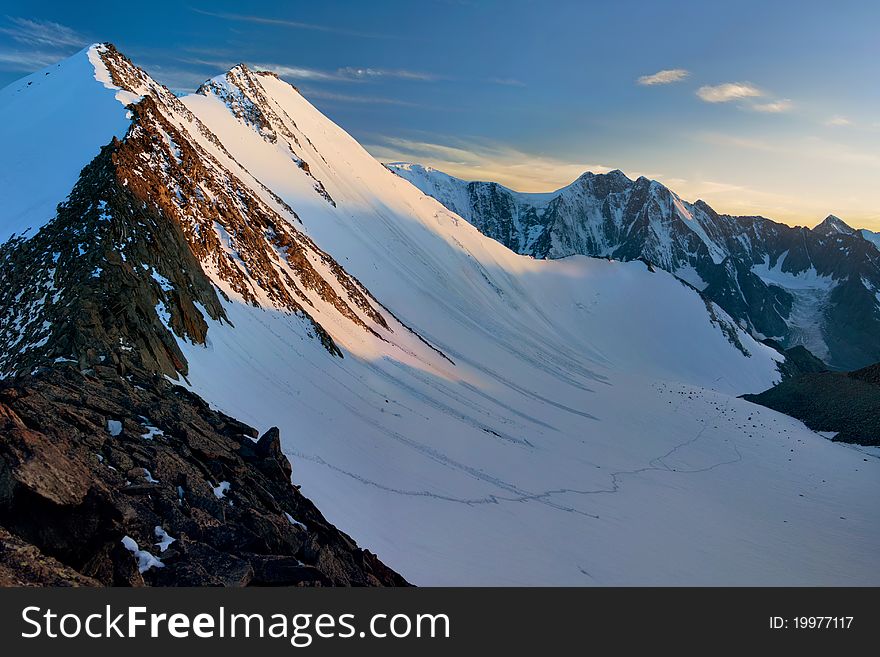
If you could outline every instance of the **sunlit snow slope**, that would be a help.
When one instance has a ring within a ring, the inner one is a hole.
[[[229,322],[208,321],[207,346],[179,340],[189,366],[188,385],[221,410],[263,429],[276,423],[294,466],[294,479],[332,521],[415,584],[880,584],[880,464],[875,457],[826,440],[792,419],[735,398],[741,393],[762,391],[778,379],[777,352],[757,343],[686,285],[639,262],[624,263],[579,257],[546,262],[516,255],[390,172],[281,79],[237,67],[176,104],[169,99],[158,109],[179,134],[214,158],[208,167],[235,179],[344,267],[345,275],[308,250],[315,272],[338,287],[351,275],[362,284],[387,327],[363,319],[368,330],[312,294],[304,305],[340,348],[344,357],[331,355],[300,315],[278,307],[255,286],[256,307],[241,297],[207,261],[203,269],[230,298],[223,302]],[[235,237],[215,228],[235,260]],[[113,125],[95,143],[94,152],[115,134]]]
[[[714,326],[700,297],[665,273],[650,273],[644,265],[575,258],[548,263],[514,255],[379,165],[353,140],[282,80],[235,69],[205,94],[186,97],[183,102],[218,136],[236,160],[296,209],[310,235],[396,315],[455,362],[426,367],[403,362],[381,348],[331,360],[312,342],[301,340],[288,318],[239,306],[227,308],[235,328],[211,326],[209,349],[188,348],[194,388],[224,409],[252,422],[280,421],[297,479],[334,520],[414,581],[421,584],[876,583],[880,526],[874,500],[880,489],[877,462],[807,431],[800,423],[734,398],[738,394],[767,387],[776,379],[775,353],[738,331],[747,358]],[[240,116],[241,87],[269,119],[278,141],[260,137],[267,130]],[[327,203],[291,155],[293,149],[337,205]]]

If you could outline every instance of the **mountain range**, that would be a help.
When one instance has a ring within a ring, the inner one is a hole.
[[[734,318],[740,326],[759,339],[772,339],[787,348],[801,345],[834,369],[857,369],[880,361],[880,240],[875,232],[854,229],[832,214],[814,228],[792,227],[758,216],[720,215],[702,200],[691,204],[657,181],[643,177],[633,180],[617,169],[606,174],[585,173],[570,185],[551,193],[532,194],[516,192],[492,182],[468,182],[421,165],[393,162],[389,168],[508,248],[536,258],[562,258],[575,254],[626,260],[643,259],[687,281]]]
[[[500,206],[479,216],[509,233],[499,242],[465,204],[451,209],[383,166],[290,85],[270,72],[237,66],[179,98],[109,44],[98,44],[0,90],[2,158],[0,228],[0,509],[7,581],[51,581],[141,584],[195,583],[258,584],[877,584],[880,535],[875,500],[880,490],[877,455],[827,440],[795,419],[739,398],[778,384],[793,359],[762,338],[785,338],[794,311],[821,294],[836,298],[844,270],[791,269],[814,252],[778,238],[788,255],[754,244],[742,247],[769,278],[812,282],[790,289],[752,281],[774,303],[760,327],[702,284],[730,285],[722,273],[738,266],[721,248],[738,241],[694,217],[697,210],[650,181],[629,181],[620,173],[582,178],[581,191],[521,215],[500,211],[511,197],[489,184],[487,202]],[[566,258],[540,216],[601,195],[602,232],[574,225]],[[820,244],[849,243],[869,254],[859,261],[868,286],[876,282],[876,246],[830,222]],[[805,328],[801,341],[827,358],[862,358],[869,346],[841,352],[822,330]],[[638,240],[617,254],[630,206],[643,208]],[[63,518],[76,518],[94,539],[85,543]],[[11,555],[30,555],[30,572],[15,572]],[[612,259],[582,256],[588,243]]]

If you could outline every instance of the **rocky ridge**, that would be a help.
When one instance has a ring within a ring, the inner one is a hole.
[[[113,139],[82,172],[79,180],[56,214],[34,237],[15,237],[0,247],[0,318],[0,373],[25,372],[58,359],[73,359],[85,367],[108,361],[159,370],[173,377],[188,372],[177,338],[204,344],[208,319],[224,321],[222,298],[231,294],[249,303],[300,315],[331,353],[342,356],[318,314],[337,316],[379,339],[407,329],[394,319],[362,285],[294,225],[299,221],[294,210],[262,186],[265,195],[257,195],[239,176],[250,176],[174,95],[156,83],[109,44],[99,51],[114,83],[132,95],[131,127],[123,139]]]
[[[167,380],[185,378],[189,370],[180,343],[206,344],[210,322],[229,322],[223,305],[234,300],[297,316],[333,357],[343,354],[321,322],[342,320],[380,341],[405,328],[365,288],[299,229],[297,213],[235,161],[218,139],[179,100],[107,43],[89,50],[127,105],[130,127],[122,138],[112,138],[83,170],[69,195],[35,234],[13,235],[0,249],[0,585],[406,585],[404,580],[328,522],[291,483],[291,466],[281,451],[277,428],[258,438],[256,430],[213,410],[197,396]]]

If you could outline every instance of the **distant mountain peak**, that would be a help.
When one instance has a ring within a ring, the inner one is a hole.
[[[541,194],[511,193],[492,183],[466,183],[442,173],[410,164],[388,167],[510,249],[537,258],[559,258],[581,255],[627,260],[645,260],[672,273],[700,290],[760,339],[775,337],[786,349],[801,343],[834,367],[853,368],[880,359],[880,322],[876,318],[880,301],[880,268],[865,241],[880,244],[880,237],[869,231],[857,231],[832,214],[814,228],[793,228],[762,217],[719,214],[703,201],[688,203],[662,183],[642,175],[632,181],[618,169],[603,174],[583,173],[574,183],[553,192]],[[831,293],[842,280],[859,289],[849,299]],[[858,330],[852,329],[852,316],[869,317]]]
[[[829,233],[838,233],[848,235],[853,235],[857,232],[841,219],[833,214],[829,214],[814,230],[828,234]]]
[[[621,178],[630,181],[632,180],[620,169],[613,169],[605,174],[606,176],[616,178]]]
[[[630,183],[634,182],[620,169],[615,169],[610,171],[602,173],[598,173],[591,171],[586,171],[579,176],[577,180],[572,183],[573,184],[579,181],[592,180],[592,179],[607,180],[623,183]]]

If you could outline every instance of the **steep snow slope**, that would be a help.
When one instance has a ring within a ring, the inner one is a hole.
[[[388,351],[331,361],[288,317],[231,304],[225,309],[234,327],[211,324],[207,347],[185,346],[193,388],[225,410],[255,422],[268,410],[286,415],[286,446],[297,464],[294,476],[333,519],[416,583],[618,584],[623,583],[877,583],[878,514],[870,501],[880,489],[876,462],[807,431],[800,423],[736,399],[733,395],[768,386],[776,377],[774,352],[728,326],[751,356],[745,357],[712,322],[700,297],[663,272],[651,273],[640,263],[621,264],[576,257],[549,263],[515,255],[381,167],[358,144],[282,81],[238,68],[183,101],[219,138],[236,161],[295,208],[310,236],[361,281],[393,313],[452,360],[427,367],[402,363]]]
[[[880,233],[871,231],[864,229],[860,231],[863,237],[874,244],[880,249]]]
[[[0,245],[14,233],[22,234],[30,227],[32,234],[55,215],[55,206],[67,196],[84,166],[90,162],[113,136],[123,136],[129,125],[125,109],[115,97],[118,91],[107,87],[105,71],[95,56],[96,46],[92,46],[61,62],[26,77],[0,90],[0,138],[3,165],[0,169],[0,196],[3,200],[3,219],[0,223]]]

